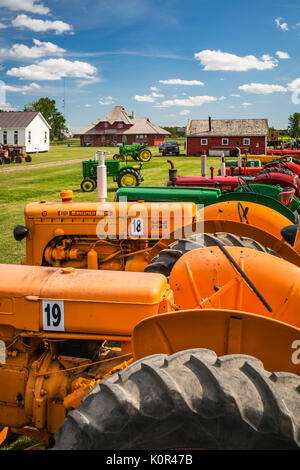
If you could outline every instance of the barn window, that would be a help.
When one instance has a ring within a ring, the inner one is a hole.
[[[207,140],[208,139],[205,138],[201,139],[201,145],[207,145]]]
[[[250,138],[244,138],[243,141],[243,145],[245,146],[249,146],[250,144]]]
[[[123,134],[122,139],[123,144],[126,144],[127,142],[127,137],[128,136],[124,135]]]
[[[118,123],[117,127],[119,128],[123,128],[123,123],[121,122],[119,123]]]
[[[228,145],[229,143],[229,139],[227,138],[222,138],[222,145]]]
[[[106,128],[108,127],[108,123],[106,121],[104,124],[105,129]]]
[[[3,144],[6,145],[7,143],[7,131],[3,131]]]
[[[46,145],[47,141],[47,131],[45,131],[44,134],[44,142]]]
[[[18,143],[18,131],[14,131],[14,145],[17,145]]]
[[[28,143],[31,144],[31,131],[28,131]]]
[[[105,135],[102,135],[101,138],[101,142],[104,143],[105,143]]]

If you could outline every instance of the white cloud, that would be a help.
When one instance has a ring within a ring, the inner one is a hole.
[[[290,59],[290,57],[288,53],[286,52],[281,51],[277,51],[276,54],[279,58],[280,59]]]
[[[57,34],[61,34],[65,32],[69,32],[72,30],[72,26],[64,22],[56,20],[56,21],[45,20],[35,19],[31,18],[24,14],[20,14],[12,22],[12,26],[19,28],[27,28],[33,31],[38,32],[44,32],[50,30],[54,30]]]
[[[203,82],[196,80],[184,80],[176,78],[175,79],[159,80],[159,83],[167,85],[178,85],[197,86],[203,86],[204,84]]]
[[[7,71],[7,75],[16,77],[27,80],[59,80],[64,77],[70,77],[92,79],[97,70],[96,68],[88,63],[79,61],[71,61],[61,58],[55,59],[51,58],[32,65],[20,67],[19,68],[15,67]]]
[[[246,102],[242,103],[243,108],[244,107],[247,107],[252,106],[252,103]]]
[[[103,80],[99,77],[93,76],[89,77],[87,77],[83,80],[78,80],[76,83],[77,87],[81,88],[82,87],[93,84],[101,82]]]
[[[238,94],[233,94],[230,96],[235,97],[239,97],[242,95]]]
[[[88,104],[83,105],[86,107],[91,107],[93,105],[86,103]]]
[[[37,3],[36,0],[0,0],[0,7],[5,7],[13,11],[20,11],[18,10],[27,11],[32,13],[43,14],[47,14],[51,11],[50,10],[49,8],[44,6],[43,3]]]
[[[165,96],[165,95],[160,93],[152,92],[151,95],[152,97],[157,98],[164,98]]]
[[[7,28],[7,25],[3,24],[5,23],[0,22],[0,29],[4,29]]]
[[[136,94],[133,98],[135,101],[144,102],[154,102],[156,98],[151,95],[140,95]]]
[[[136,101],[143,102],[153,102],[158,98],[164,98],[165,96],[165,95],[160,93],[156,93],[154,90],[150,95],[145,95],[147,94],[141,95],[136,95],[132,98]],[[156,87],[152,87],[151,89],[155,88]]]
[[[27,91],[31,91],[35,90],[40,89],[40,85],[37,84],[33,82],[29,85],[19,86],[3,85],[2,87],[5,91],[12,92],[16,92],[16,93],[20,92],[24,95]]]
[[[298,78],[292,81],[293,82],[288,83],[287,88],[290,91],[295,91],[299,92],[300,90],[300,78]]]
[[[151,89],[150,90],[155,92],[160,91],[160,89],[154,86],[149,88]]]
[[[247,71],[252,69],[261,70],[265,70],[272,69],[277,66],[278,60],[266,54],[260,58],[250,55],[242,57],[218,50],[204,50],[193,55],[204,66],[203,70],[208,71],[215,71],[219,70],[226,71]]]
[[[181,115],[186,115],[190,114],[191,111],[187,109],[183,110],[178,113]]]
[[[221,98],[217,98],[212,96],[190,96],[190,97],[182,99],[167,100],[162,102],[161,106],[165,107],[176,106],[182,106],[186,107],[195,106],[200,106],[206,103],[208,103],[219,100]]]
[[[288,24],[285,22],[281,23],[282,18],[280,17],[279,17],[275,19],[275,22],[277,26],[278,27],[283,30],[286,31],[288,31],[289,27],[288,29]]]
[[[285,92],[288,90],[284,87],[279,85],[271,84],[252,83],[250,84],[245,84],[238,87],[238,89],[239,89],[247,93],[262,94],[271,94],[275,92]]]
[[[99,99],[99,104],[104,105],[110,105],[114,103],[115,102],[113,97],[109,96],[102,98]]]
[[[10,103],[0,103],[0,110],[5,111],[16,111],[17,109],[12,107]]]
[[[42,42],[36,39],[33,39],[34,45],[33,47],[29,47],[24,44],[14,44],[9,50],[5,49],[0,49],[0,57],[9,57],[19,59],[34,58],[32,59],[38,58],[49,55],[60,55],[65,52],[65,49],[61,48],[55,44],[48,42]]]

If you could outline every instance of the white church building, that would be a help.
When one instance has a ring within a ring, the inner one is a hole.
[[[27,153],[42,152],[48,152],[50,148],[50,129],[51,127],[41,113],[36,111],[10,111],[6,112],[0,112],[0,144],[7,145],[21,146],[25,147]]]

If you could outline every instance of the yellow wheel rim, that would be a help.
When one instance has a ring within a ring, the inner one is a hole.
[[[88,192],[89,191],[91,191],[93,187],[92,183],[88,182],[84,182],[86,183],[83,183],[83,189]]]
[[[136,186],[137,184],[137,180],[135,176],[136,175],[130,174],[125,174],[121,179],[121,186]]]
[[[145,150],[141,152],[140,155],[140,159],[145,162],[145,161],[149,161],[151,159],[151,155],[149,151],[147,150]]]

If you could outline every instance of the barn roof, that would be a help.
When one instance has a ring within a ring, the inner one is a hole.
[[[133,118],[133,126],[130,128],[124,131],[124,134],[153,134],[168,135],[171,133],[164,129],[150,122],[151,121],[147,118]]]
[[[122,106],[115,106],[112,111],[98,121],[98,123],[101,122],[109,122],[111,125],[115,122],[122,122],[126,124],[133,124],[133,120],[132,118],[125,110]]]
[[[90,124],[82,129],[75,132],[74,135],[106,135],[110,133],[110,129],[101,130],[97,130],[96,127],[99,122],[109,122],[111,125],[115,122],[123,122],[130,125],[130,129],[118,129],[116,134],[141,134],[151,134],[168,135],[171,133],[164,129],[150,122],[149,118],[136,118],[131,116],[120,106],[115,106],[114,109],[103,118],[102,118],[95,123]]]
[[[27,111],[19,112],[13,111],[11,112],[0,112],[0,127],[5,128],[15,128],[13,127],[22,128],[26,128],[37,115],[40,114],[38,111]]]
[[[268,136],[268,119],[237,119],[211,120],[211,130],[209,130],[209,119],[204,120],[191,120],[187,128],[187,136],[222,136],[226,137],[233,136]]]

